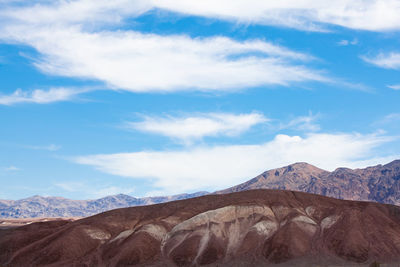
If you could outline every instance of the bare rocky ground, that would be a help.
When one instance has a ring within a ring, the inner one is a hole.
[[[397,266],[400,261],[400,207],[376,203],[340,200],[306,193],[276,190],[251,190],[242,192],[220,195],[212,195],[154,205],[119,209],[110,211],[76,221],[58,220],[33,223],[23,226],[0,230],[0,266],[308,266],[373,266],[374,262],[386,266]]]
[[[0,229],[6,229],[18,227],[27,225],[38,222],[58,221],[62,220],[69,221],[74,221],[82,218],[77,217],[72,217],[68,218],[68,217],[59,218],[55,218],[51,217],[52,218],[32,218],[12,219],[0,219]]]

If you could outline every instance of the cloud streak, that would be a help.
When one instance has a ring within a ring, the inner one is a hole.
[[[164,10],[181,14],[221,19],[237,23],[269,25],[285,27],[311,31],[325,31],[332,25],[360,30],[381,31],[400,30],[400,2],[395,0],[341,0],[335,1],[301,0],[264,1],[252,0],[222,0],[218,1],[206,0],[139,0],[135,1],[119,0],[114,1],[96,0],[79,0],[77,1],[58,1],[49,3],[44,1],[35,4],[8,8],[4,8],[0,14],[4,17],[14,20],[23,20],[31,24],[79,24],[89,27],[95,24],[112,24],[121,23],[125,18],[137,17],[153,10]]]
[[[398,125],[396,122],[400,121],[400,113],[393,113],[389,114],[384,117],[379,122],[379,124],[383,125],[386,124],[393,124],[394,122],[395,124],[393,125]]]
[[[345,40],[345,39],[338,42],[337,43],[338,46],[343,46],[356,45],[358,44],[358,40],[359,39],[355,38],[354,39],[350,41],[351,40]]]
[[[292,129],[305,132],[313,132],[318,131],[321,129],[319,124],[316,123],[316,122],[320,116],[321,115],[313,115],[310,111],[309,115],[305,116],[300,116],[295,118],[291,120],[287,123],[281,123],[279,127],[279,130],[286,129]]]
[[[44,90],[38,89],[31,91],[23,91],[18,89],[13,93],[9,95],[0,95],[0,105],[12,105],[24,103],[48,104],[50,103],[70,100],[82,93],[86,90],[77,90],[77,89],[58,87],[60,88],[52,88],[48,90]]]
[[[161,117],[150,117],[146,116],[143,121],[137,122],[130,122],[126,124],[127,127],[144,132],[158,134],[182,141],[185,143],[189,143],[207,136],[236,136],[248,130],[252,127],[258,124],[263,123],[269,120],[261,114],[257,113],[241,114],[219,113],[204,113],[195,115],[176,117],[171,116]]]
[[[278,85],[285,86],[298,82],[313,81],[326,82],[330,80],[319,71],[306,67],[302,63],[312,60],[311,56],[288,49],[262,40],[236,41],[223,37],[201,38],[192,38],[182,35],[162,36],[131,31],[120,31],[116,32],[104,31],[93,33],[83,32],[78,28],[29,27],[30,26],[11,26],[0,34],[1,38],[32,46],[40,53],[40,57],[35,60],[35,66],[45,73],[70,77],[87,78],[104,82],[111,88],[120,89],[136,92],[166,92],[186,90],[215,91],[231,91],[249,87]]]
[[[35,4],[6,5],[0,12],[0,41],[27,45],[36,49],[40,54],[34,58],[34,65],[47,74],[101,81],[110,88],[135,92],[171,92],[187,90],[212,91],[232,91],[261,86],[290,86],[296,83],[311,82],[335,83],[332,78],[322,71],[307,66],[314,57],[262,40],[237,41],[223,37],[193,38],[183,35],[165,35],[147,34],[126,30],[109,30],[125,24],[128,19],[136,18],[153,10],[162,10],[191,15],[223,19],[238,22],[282,26],[310,30],[324,30],[330,24],[353,28],[379,31],[384,30],[397,29],[399,12],[395,12],[399,7],[397,1],[357,1],[343,0],[330,3],[313,0],[298,1],[290,0],[276,2],[266,1],[222,0],[217,3],[210,1],[174,0],[156,1],[129,1],[125,0],[107,1],[78,0],[74,1],[40,1]],[[351,84],[343,84],[348,87],[358,87]],[[384,20],[380,14],[385,11]],[[356,43],[355,39],[346,43]]]
[[[400,29],[400,3],[395,0],[374,0],[370,1],[360,0],[344,0],[325,2],[327,1],[309,0],[298,1],[294,0],[273,1],[243,0],[224,0],[216,2],[211,0],[200,1],[192,0],[156,0],[154,2],[157,7],[176,12],[193,15],[224,19],[238,22],[281,26],[305,30],[318,31],[322,31],[326,30],[325,24],[330,24],[354,29],[376,31],[384,31]]]
[[[400,90],[400,84],[395,84],[391,85],[388,85],[387,87],[394,90]]]
[[[372,57],[362,56],[361,58],[366,62],[374,65],[378,67],[389,69],[400,69],[400,53],[394,52],[390,52],[392,53],[383,53],[376,55],[378,56]]]
[[[166,194],[171,194],[205,189],[214,190],[242,182],[268,169],[289,164],[300,161],[308,162],[329,170],[339,166],[356,167],[377,163],[378,159],[372,155],[372,149],[392,140],[392,138],[373,134],[369,135],[353,134],[321,134],[310,134],[304,137],[283,135],[278,135],[272,140],[263,144],[251,145],[236,145],[205,147],[193,147],[189,149],[168,151],[145,151],[130,153],[104,154],[83,156],[79,156],[73,159],[75,163],[91,166],[105,173],[137,179],[148,179],[153,186]]]

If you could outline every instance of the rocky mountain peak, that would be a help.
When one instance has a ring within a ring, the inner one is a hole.
[[[271,170],[274,171],[279,171],[279,169],[284,169],[284,174],[289,173],[307,174],[318,173],[326,172],[326,171],[315,166],[307,163],[305,162],[298,162],[284,167],[282,168]]]
[[[331,172],[320,169],[310,164],[302,162],[292,164],[281,168],[269,170],[258,176],[248,181],[228,189],[216,192],[220,194],[256,189],[278,189],[300,191],[328,196],[343,199],[367,201],[373,201],[391,204],[400,205],[400,160],[396,160],[385,165],[380,165],[369,167],[362,169],[338,168]]]

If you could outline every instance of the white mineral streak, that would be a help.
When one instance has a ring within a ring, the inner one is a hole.
[[[99,229],[86,229],[84,230],[87,235],[93,239],[102,240],[102,241],[105,240],[110,239],[111,235],[110,234]]]
[[[330,216],[329,216],[325,218],[321,221],[321,227],[323,230],[327,229],[331,227],[339,220],[340,216],[338,215],[332,215]]]

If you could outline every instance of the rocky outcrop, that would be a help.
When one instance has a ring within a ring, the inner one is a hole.
[[[209,195],[197,198],[154,205],[114,210],[72,222],[62,221],[53,221],[38,223],[11,229],[0,230],[0,266],[7,266],[162,266],[266,266],[278,264],[282,266],[305,266],[320,265],[353,266],[358,263],[367,266],[374,262],[390,264],[400,261],[400,207],[369,202],[346,201],[306,193],[275,190],[252,190],[224,195]]]
[[[306,163],[296,163],[285,167],[267,171],[260,175],[242,184],[221,191],[215,192],[220,194],[255,189],[276,189],[300,191],[342,199],[368,201],[372,201],[390,204],[400,205],[400,160],[396,160],[388,164],[375,166],[362,169],[339,168],[332,172],[326,171]]]

